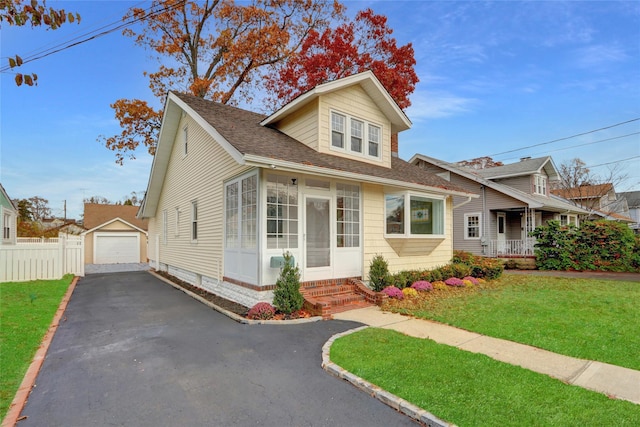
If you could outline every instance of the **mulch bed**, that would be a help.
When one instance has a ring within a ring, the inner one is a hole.
[[[231,301],[192,285],[173,276],[164,271],[155,271],[155,273],[169,280],[173,283],[203,298],[219,307],[243,317],[247,317],[249,309],[241,304]],[[311,317],[310,313],[304,310],[299,310],[290,314],[277,313],[272,320],[290,320],[294,319],[307,318]]]
[[[163,271],[156,271],[156,274],[161,275],[175,284],[203,298],[219,307],[241,316],[246,317],[249,308],[235,302],[226,299],[183,281]]]

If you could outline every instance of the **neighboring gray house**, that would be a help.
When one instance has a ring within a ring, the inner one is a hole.
[[[558,179],[558,173],[551,157],[527,158],[512,164],[484,167],[482,163],[477,163],[475,168],[447,162],[416,153],[410,162],[447,180],[458,187],[480,194],[480,199],[467,199],[460,197],[454,197],[454,214],[453,225],[454,249],[467,251],[479,255],[498,257],[522,257],[533,256],[533,247],[535,240],[528,235],[533,229],[549,220],[558,220],[563,224],[579,225],[580,216],[588,214],[587,210],[580,208],[561,198],[550,194],[549,182]]]
[[[18,210],[14,203],[13,203],[2,185],[0,183],[0,228],[2,231],[2,239],[0,239],[0,245],[15,244],[17,235],[17,224]]]
[[[623,198],[627,201],[629,216],[633,219],[634,223],[628,225],[634,230],[636,234],[640,233],[640,191],[632,191],[630,192],[622,192],[617,195]]]

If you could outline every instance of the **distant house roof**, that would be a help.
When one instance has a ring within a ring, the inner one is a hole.
[[[17,212],[18,210],[17,206],[15,205],[4,188],[0,182],[0,191],[4,197],[5,197],[8,202],[13,208],[13,210]]]
[[[640,208],[640,191],[631,191],[629,192],[624,192],[618,193],[618,196],[624,197],[627,201],[628,207],[631,209],[636,208]]]
[[[538,209],[543,209],[554,212],[565,212],[569,211],[581,214],[588,214],[588,211],[569,202],[558,197],[551,196],[549,197],[526,193],[522,191],[504,184],[497,183],[475,173],[475,170],[464,167],[460,167],[455,164],[420,154],[415,154],[410,161],[412,164],[418,160],[422,160],[485,186],[493,189],[522,202],[527,204],[529,208]]]
[[[376,165],[316,151],[302,143],[265,123],[271,123],[267,116],[231,106],[210,101],[190,95],[170,92],[168,96],[156,153],[153,164],[147,193],[140,216],[147,217],[153,215],[160,193],[181,111],[186,111],[240,164],[268,167],[272,165],[280,168],[304,173],[319,174],[387,185],[396,185],[445,194],[453,194],[476,197],[476,195],[441,178],[395,157],[391,158],[391,168]]]
[[[613,189],[613,185],[610,183],[604,183],[606,184],[586,185],[565,189],[557,189],[551,190],[553,194],[555,194],[566,199],[573,200],[586,199],[601,198]]]
[[[529,175],[542,172],[543,169],[551,180],[558,179],[558,172],[550,156],[537,158],[525,159],[514,163],[480,169],[473,169],[473,172],[487,179],[497,179]]]
[[[89,230],[93,229],[99,226],[111,221],[116,218],[120,218],[130,224],[142,230],[147,231],[148,229],[148,220],[143,220],[136,217],[139,208],[138,206],[106,204],[86,203],[84,205],[84,227]]]

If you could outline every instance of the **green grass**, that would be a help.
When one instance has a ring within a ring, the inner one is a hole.
[[[434,320],[486,335],[527,344],[569,356],[609,363],[640,371],[640,283],[528,276],[505,275],[500,279],[491,283],[486,287],[467,292],[435,291],[443,293],[444,297],[424,299],[420,307],[396,310],[419,317]]]
[[[343,368],[424,409],[444,420],[463,426],[485,426],[489,425],[514,426],[532,425],[541,426],[598,426],[602,425],[631,426],[640,425],[640,406],[626,401],[613,400],[601,394],[565,384],[558,380],[522,368],[497,361],[483,355],[466,352],[425,339],[412,338],[390,330],[369,328],[362,331],[340,338],[331,347],[331,360]]]
[[[4,418],[9,407],[32,359],[52,321],[54,315],[73,278],[70,274],[60,280],[21,282],[10,282],[0,283],[0,419]]]

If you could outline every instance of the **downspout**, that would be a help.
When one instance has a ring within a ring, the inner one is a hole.
[[[486,211],[486,193],[485,195],[486,190],[484,185],[481,185],[482,197],[482,233],[480,241],[481,242],[482,254],[486,256],[486,250],[488,243],[486,237],[486,231],[488,230],[486,226],[487,225],[488,215]]]

